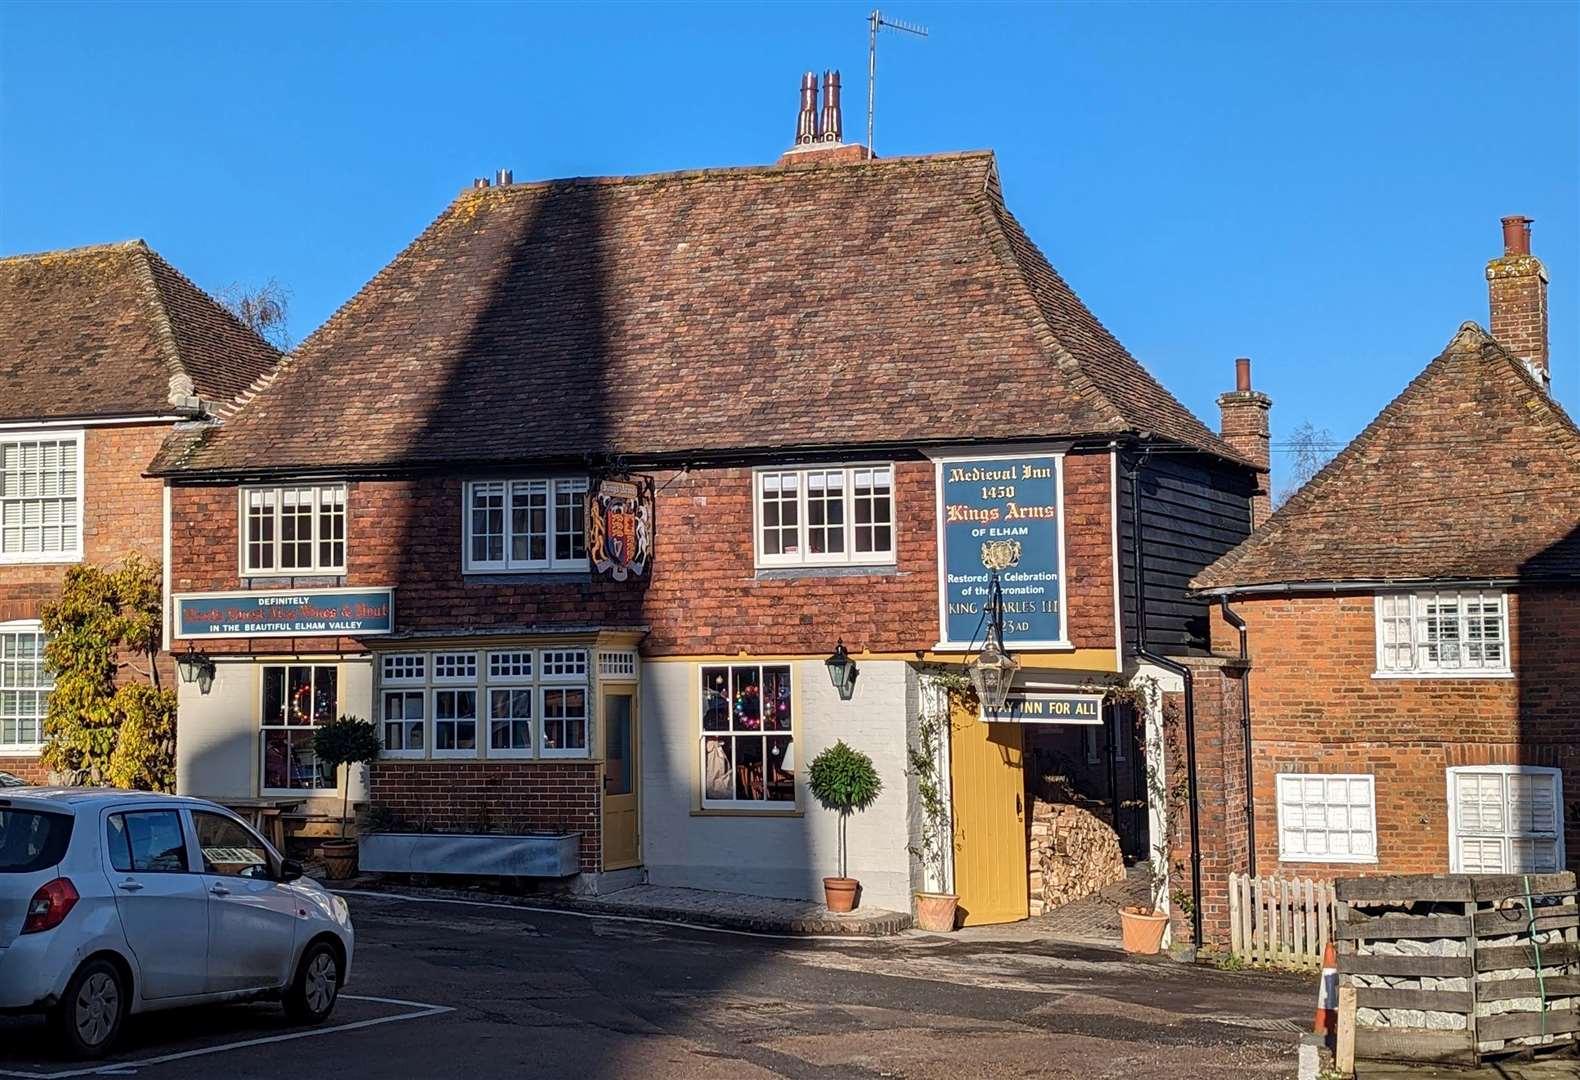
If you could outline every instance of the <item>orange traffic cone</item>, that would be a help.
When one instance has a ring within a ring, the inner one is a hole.
[[[1330,941],[1325,948],[1314,1022],[1314,1034],[1327,1036],[1336,1033],[1337,1019],[1337,987],[1338,977],[1336,965],[1336,952],[1334,944]]]

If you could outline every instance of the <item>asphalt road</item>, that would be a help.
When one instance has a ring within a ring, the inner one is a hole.
[[[1195,968],[1065,944],[965,935],[836,942],[769,939],[566,914],[358,895],[350,898],[358,934],[357,966],[336,1013],[322,1029],[292,1028],[275,1005],[259,1004],[167,1013],[131,1020],[120,1052],[94,1069],[158,1080],[306,1077],[586,1078],[590,1080],[726,1080],[901,1077],[916,1080],[1280,1077],[1294,1076],[1296,1032],[1311,1019],[1314,981]],[[86,1074],[54,1056],[37,1020],[0,1017],[0,1076],[58,1077]]]

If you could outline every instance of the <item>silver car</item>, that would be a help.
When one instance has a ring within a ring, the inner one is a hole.
[[[0,1012],[45,1012],[67,1051],[82,1058],[107,1052],[128,1015],[184,1005],[261,998],[280,999],[293,1019],[316,1024],[329,1016],[350,969],[354,937],[346,903],[303,875],[300,864],[284,858],[237,817],[216,804],[191,798],[104,789],[28,787],[0,789]]]

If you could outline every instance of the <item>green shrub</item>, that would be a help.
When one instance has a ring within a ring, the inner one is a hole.
[[[319,762],[328,764],[337,771],[344,765],[368,763],[376,759],[382,750],[382,742],[373,722],[353,716],[343,715],[318,727],[314,732],[313,743],[314,754]],[[348,775],[343,798],[343,809],[340,832],[341,838],[345,837],[350,785]]]
[[[839,876],[847,877],[847,823],[849,815],[855,810],[864,810],[875,802],[882,789],[881,780],[869,756],[850,747],[841,740],[818,754],[809,767],[808,784],[811,792],[821,805],[839,813],[838,849],[839,853]]]

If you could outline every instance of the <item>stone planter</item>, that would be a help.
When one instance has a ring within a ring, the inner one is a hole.
[[[1123,949],[1133,954],[1154,955],[1159,952],[1169,918],[1167,914],[1159,913],[1150,908],[1122,907],[1119,911],[1121,920]]]
[[[580,831],[561,834],[527,835],[435,833],[365,833],[360,839],[358,866],[365,872],[444,874],[483,876],[563,878],[579,873]]]
[[[954,894],[948,894],[917,892],[915,896],[916,902],[915,924],[919,929],[936,932],[950,932],[954,931],[957,916],[958,896]]]

